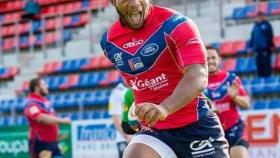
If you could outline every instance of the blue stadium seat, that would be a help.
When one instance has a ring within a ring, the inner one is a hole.
[[[82,116],[82,119],[86,120],[87,119],[91,119],[91,112],[84,112]]]
[[[107,119],[105,118],[111,118],[111,115],[107,112],[109,111],[105,111],[103,115],[103,118]]]
[[[90,73],[82,73],[84,74],[80,74],[79,78],[79,82],[77,86],[80,87],[88,87],[89,86],[89,82],[93,79],[90,78]]]
[[[88,0],[83,0],[82,3],[82,8],[88,8],[90,5],[90,1]]]
[[[17,98],[17,102],[16,109],[20,111],[21,111],[25,108],[26,104],[26,102],[25,98]]]
[[[75,93],[67,93],[69,94],[65,94],[64,99],[64,106],[71,107],[76,105],[78,105],[74,103],[77,103],[75,101],[76,97],[75,99]]]
[[[100,119],[103,115],[103,110],[102,112],[98,110],[94,111],[93,111],[92,115],[92,119]]]
[[[255,110],[262,110],[267,108],[267,102],[263,100],[262,100],[255,102],[254,107]]]
[[[244,58],[242,57],[237,59],[236,70],[235,68],[236,72],[242,73],[247,72],[248,72],[249,67],[248,69],[249,58]]]
[[[37,32],[41,30],[42,22],[43,21],[33,21],[32,24],[32,30],[35,32]]]
[[[38,34],[37,36],[36,34],[35,45],[39,46],[42,45],[43,41],[43,35],[42,34]]]
[[[240,7],[238,8],[234,8],[233,15],[232,13],[232,18],[235,20],[244,19],[246,16],[246,11],[244,7]]]
[[[63,61],[62,67],[62,71],[65,72],[70,72],[71,66],[71,60],[67,60]]]
[[[254,13],[256,9],[256,6],[254,5],[246,5],[244,9],[245,11],[245,18],[250,18],[250,15]]]
[[[89,106],[96,105],[97,104],[96,99],[97,99],[96,94],[95,92],[86,92],[84,96],[83,103],[84,106]]]
[[[253,58],[249,58],[247,72],[256,72],[257,68],[256,67],[256,61],[255,57],[251,57]]]
[[[89,73],[89,79],[88,86],[93,87],[97,86],[98,84],[99,79],[100,75],[102,76],[102,74],[101,74],[102,72],[92,72],[94,73]]]
[[[254,78],[251,82],[252,89],[251,89],[253,94],[262,93],[264,92],[264,79],[262,78]]]
[[[277,76],[271,76],[267,78],[265,78],[264,93],[274,93],[279,91],[280,83],[279,77]]]
[[[71,117],[71,120],[79,120],[79,114],[77,113],[72,113],[70,117]]]
[[[64,41],[68,41],[71,40],[72,36],[71,31],[69,30],[65,30],[63,33],[63,39]]]
[[[280,99],[273,99],[275,100],[271,100],[269,103],[268,108],[271,109],[280,109]]]

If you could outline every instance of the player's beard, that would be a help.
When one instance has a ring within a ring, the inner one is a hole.
[[[140,19],[143,20],[141,27],[140,27],[136,29],[141,29],[144,25],[146,21],[147,17],[148,14],[151,8],[151,7],[149,4],[146,9],[145,7],[143,10],[143,14],[142,12]],[[126,21],[128,21],[125,17],[119,10],[116,6],[116,8],[117,12],[119,16],[120,21],[122,25],[122,26],[127,27],[133,28],[128,24],[130,23]],[[135,29],[134,27],[133,29]]]

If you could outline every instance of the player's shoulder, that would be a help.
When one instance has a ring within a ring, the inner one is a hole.
[[[169,21],[173,23],[179,20],[182,20],[187,21],[191,19],[178,12],[177,11],[170,8],[163,7],[155,5],[154,4],[152,8],[153,16],[158,20],[156,21],[163,22]]]

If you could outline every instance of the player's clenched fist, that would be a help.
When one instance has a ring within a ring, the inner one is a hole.
[[[137,105],[136,107],[135,114],[138,116],[139,120],[144,121],[148,126],[152,127],[159,121],[165,120],[168,114],[166,109],[162,106],[155,104],[145,102],[147,103],[142,103]]]

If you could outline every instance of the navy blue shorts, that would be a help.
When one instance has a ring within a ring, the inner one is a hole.
[[[228,141],[230,148],[233,146],[245,146],[243,147],[247,148],[249,147],[249,143],[248,142],[244,137],[244,132],[245,132],[244,130],[245,126],[242,120],[240,118],[238,122],[238,123],[226,131],[225,132],[225,136]]]
[[[32,158],[39,158],[39,153],[45,150],[51,151],[52,155],[52,158],[63,158],[63,156],[59,147],[59,146],[58,142],[48,142],[37,140],[29,140],[29,149],[31,157]]]
[[[229,158],[228,149],[228,144],[225,138],[223,130],[221,125],[217,116],[214,112],[210,111],[206,115],[202,117],[199,121],[190,125],[180,128],[165,130],[152,129],[144,127],[138,134],[150,135],[160,140],[166,144],[174,151],[178,158]]]

